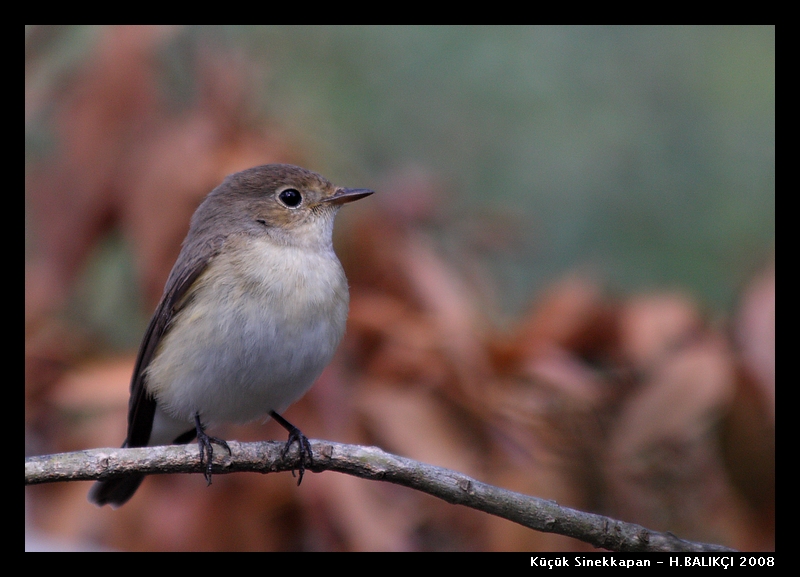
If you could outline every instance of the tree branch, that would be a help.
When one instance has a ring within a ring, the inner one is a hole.
[[[312,440],[313,462],[307,469],[315,472],[334,471],[372,480],[386,481],[418,490],[452,503],[462,505],[509,520],[538,531],[554,533],[578,539],[596,547],[616,551],[733,551],[726,547],[683,540],[670,533],[652,531],[638,525],[560,506],[556,503],[491,486],[454,471],[425,464],[385,452],[377,448]],[[98,449],[25,458],[25,485],[55,482],[104,479],[135,472],[148,474],[193,473],[203,472],[196,444],[125,449]],[[267,473],[297,469],[298,453],[293,449],[284,461],[281,457],[284,442],[263,442],[243,443],[229,441],[232,457],[224,451],[215,451],[214,473],[254,472]]]

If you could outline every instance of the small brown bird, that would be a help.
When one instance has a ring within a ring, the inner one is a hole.
[[[189,231],[143,339],[132,376],[126,448],[188,442],[197,437],[207,480],[211,484],[212,442],[231,452],[225,441],[206,435],[205,426],[226,422],[241,423],[271,416],[290,432],[285,450],[297,441],[301,450],[300,481],[311,448],[305,435],[278,414],[305,394],[331,359],[344,333],[349,301],[348,283],[331,244],[335,216],[342,205],[371,195],[372,190],[339,188],[314,172],[287,164],[262,165],[229,176],[208,195],[192,217]],[[88,494],[91,502],[119,507],[130,499],[145,476],[138,474],[98,481]]]

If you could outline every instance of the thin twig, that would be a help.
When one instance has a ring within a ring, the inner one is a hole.
[[[683,540],[670,533],[656,532],[634,524],[561,506],[554,502],[506,490],[480,482],[460,473],[387,453],[375,447],[342,444],[325,441],[311,441],[314,462],[306,469],[314,472],[335,471],[366,479],[385,481],[419,490],[454,504],[462,505],[504,518],[535,530],[568,536],[589,543],[598,548],[616,551],[733,551],[726,547]],[[195,444],[126,449],[98,449],[26,458],[26,485],[68,481],[103,479],[135,472],[149,474],[188,473],[203,472]],[[280,458],[285,443],[277,442],[231,443],[232,456],[223,451],[215,453],[214,473],[255,472],[266,473],[297,469],[298,452],[294,448],[284,460]]]

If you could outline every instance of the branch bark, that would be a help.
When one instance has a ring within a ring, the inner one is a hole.
[[[662,533],[600,515],[580,511],[561,506],[554,502],[506,490],[480,482],[460,473],[384,452],[378,448],[312,440],[313,463],[305,469],[315,472],[334,471],[372,480],[386,481],[421,491],[449,502],[489,513],[538,531],[556,533],[584,541],[596,547],[614,551],[657,551],[724,552],[733,550],[722,546],[683,540],[668,532]],[[98,449],[25,458],[25,485],[56,482],[103,479],[135,472],[148,474],[195,473],[203,471],[196,444],[126,449]],[[231,456],[221,450],[215,451],[214,473],[258,472],[263,474],[297,469],[299,456],[295,448],[284,459],[280,458],[284,442],[241,443],[230,440]]]

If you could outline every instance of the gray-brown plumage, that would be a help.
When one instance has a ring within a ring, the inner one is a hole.
[[[211,443],[227,444],[205,434],[204,427],[219,422],[244,422],[273,416],[290,431],[290,441],[299,440],[301,452],[309,446],[303,434],[278,415],[307,391],[331,359],[344,331],[349,299],[346,278],[331,244],[334,217],[341,205],[373,194],[370,190],[338,188],[314,172],[291,165],[272,164],[253,168],[231,175],[208,195],[192,217],[190,229],[141,344],[133,372],[125,448],[189,442],[198,435],[202,458],[207,458],[207,478],[210,484]],[[128,501],[144,478],[140,474],[98,481],[89,493],[90,502],[118,507]]]

